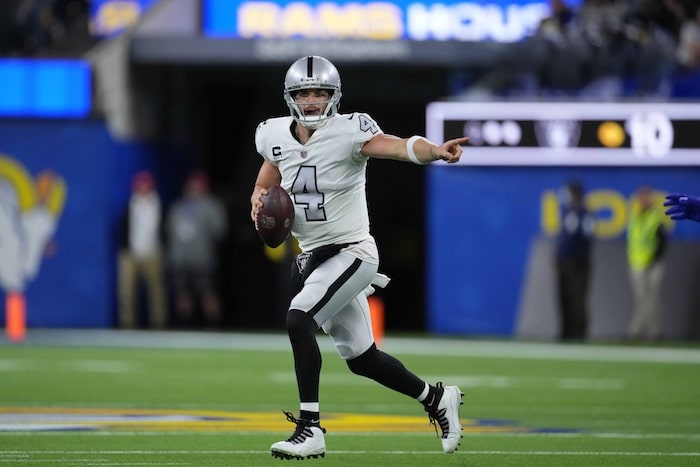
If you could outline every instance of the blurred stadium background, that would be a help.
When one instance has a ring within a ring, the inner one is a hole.
[[[582,181],[599,217],[591,303],[591,339],[622,339],[630,314],[630,295],[624,263],[624,234],[630,196],[639,183],[652,184],[660,198],[668,191],[696,191],[699,174],[700,73],[690,40],[698,22],[696,1],[598,0],[479,0],[358,2],[207,0],[18,0],[2,2],[0,81],[0,178],[22,217],[32,215],[40,173],[48,170],[64,182],[51,209],[54,227],[35,275],[14,279],[3,276],[3,293],[25,295],[27,327],[107,329],[116,327],[116,222],[126,202],[132,175],[143,168],[155,172],[165,204],[175,200],[190,169],[202,168],[209,174],[214,191],[226,204],[231,229],[219,248],[221,263],[218,277],[225,313],[222,330],[281,330],[283,321],[282,286],[272,293],[263,277],[285,277],[289,254],[264,250],[249,220],[249,194],[260,160],[252,142],[256,124],[268,116],[288,113],[282,98],[282,78],[289,63],[303,54],[325,55],[339,66],[345,87],[341,111],[366,111],[376,118],[385,131],[401,135],[426,134],[434,140],[465,133],[473,138],[460,166],[419,168],[405,164],[373,163],[368,174],[373,226],[383,257],[383,270],[396,280],[377,295],[384,301],[386,331],[474,337],[553,339],[557,326],[551,266],[551,239],[559,228],[557,189],[572,177]],[[699,333],[700,228],[672,223],[668,273],[664,284],[665,336],[672,340],[694,340]]]
[[[697,0],[446,0],[442,1],[54,0],[0,0],[0,309],[0,376],[0,464],[36,465],[270,465],[268,446],[290,428],[279,411],[296,409],[295,386],[284,324],[284,294],[291,252],[264,249],[249,219],[249,196],[260,162],[253,141],[256,124],[269,116],[287,114],[281,87],[288,64],[304,54],[321,54],[338,64],[343,82],[342,112],[367,111],[388,132],[403,136],[423,134],[434,140],[465,134],[472,138],[460,165],[420,167],[388,162],[371,163],[367,176],[372,223],[391,285],[375,294],[383,304],[386,335],[381,344],[419,374],[464,388],[464,444],[455,456],[443,456],[429,424],[413,403],[363,379],[353,378],[324,338],[323,406],[329,431],[327,465],[622,466],[689,466],[698,464],[700,293],[700,227],[693,222],[669,223],[670,243],[662,297],[665,341],[646,345],[623,342],[631,311],[624,238],[632,193],[641,183],[652,185],[659,200],[670,191],[700,193],[700,64]],[[154,172],[165,204],[173,203],[191,169],[205,169],[229,216],[229,232],[219,246],[218,280],[225,320],[215,329],[198,326],[152,331],[143,316],[137,330],[119,330],[117,318],[117,225],[136,172]],[[582,182],[598,220],[590,301],[590,342],[559,344],[551,245],[560,225],[558,189],[574,177]],[[17,306],[25,308],[26,336],[16,328]]]

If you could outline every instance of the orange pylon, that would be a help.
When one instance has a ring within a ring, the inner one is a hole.
[[[384,329],[385,325],[384,320],[384,304],[381,298],[374,296],[368,297],[373,334],[377,347],[380,347],[384,336]]]
[[[14,292],[8,292],[6,295],[6,334],[10,341],[17,342],[23,341],[26,335],[26,322],[25,299],[24,295],[22,293]]]

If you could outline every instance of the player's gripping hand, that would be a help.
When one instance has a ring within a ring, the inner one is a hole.
[[[268,194],[268,190],[264,188],[256,186],[253,193],[251,197],[251,219],[255,224],[257,216],[259,210],[263,207],[262,197]]]
[[[674,220],[680,220],[689,219],[700,223],[700,197],[698,197],[677,193],[666,195],[664,206],[670,207],[664,212]]]

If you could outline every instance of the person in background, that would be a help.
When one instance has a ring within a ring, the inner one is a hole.
[[[661,338],[661,319],[660,292],[665,269],[664,254],[666,250],[667,236],[663,221],[663,215],[655,206],[652,187],[645,184],[637,189],[635,201],[632,205],[627,233],[627,254],[630,278],[633,295],[633,314],[629,329],[629,337],[635,340],[640,339],[657,340]]]
[[[196,310],[201,311],[206,324],[214,326],[221,324],[221,305],[216,283],[218,266],[217,251],[219,244],[227,230],[227,216],[222,202],[210,193],[208,177],[203,171],[195,171],[189,175],[185,183],[183,196],[170,207],[166,221],[166,228],[169,252],[169,264],[173,280],[174,308],[179,325],[191,325]]]
[[[692,11],[682,23],[680,27],[678,44],[676,52],[676,56],[678,64],[681,69],[687,71],[694,71],[700,69],[700,5],[696,5]]]
[[[664,204],[668,209],[664,212],[673,220],[692,220],[700,223],[700,197],[679,193],[667,194]]]
[[[119,314],[119,327],[127,329],[139,327],[139,306],[141,285],[145,288],[147,298],[149,323],[151,328],[162,329],[167,326],[167,303],[163,256],[162,217],[162,206],[153,175],[148,170],[136,173],[132,180],[132,192],[120,222],[118,266]]]
[[[572,340],[583,340],[587,337],[588,323],[588,312],[587,307],[589,286],[591,270],[591,244],[594,236],[595,224],[595,217],[585,208],[583,188],[579,181],[571,181],[562,190],[562,203],[564,207],[562,218],[562,223],[556,246],[556,265],[560,326],[559,336],[561,341]]]

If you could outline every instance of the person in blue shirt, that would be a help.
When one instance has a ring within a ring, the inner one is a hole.
[[[583,188],[581,183],[577,181],[571,181],[562,190],[563,211],[561,227],[556,246],[556,266],[559,312],[560,318],[559,338],[563,341],[574,340],[584,340],[587,335],[588,322],[587,299],[591,269],[591,244],[593,239],[595,226],[595,217],[585,208]]]

